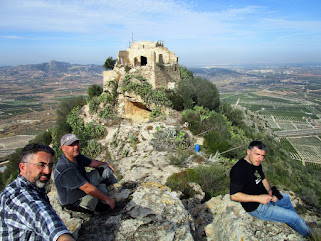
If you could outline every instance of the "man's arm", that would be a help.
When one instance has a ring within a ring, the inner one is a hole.
[[[112,209],[114,209],[115,205],[115,203],[114,199],[110,197],[106,194],[93,185],[88,182],[86,182],[86,183],[79,187],[79,189],[85,192],[85,193],[98,199],[106,202],[111,208]]]
[[[270,202],[272,198],[271,196],[267,194],[255,195],[251,195],[245,194],[241,192],[237,192],[237,193],[230,195],[231,200],[239,202],[258,202],[262,204],[266,204]]]
[[[262,181],[263,185],[269,194],[271,197],[272,195],[272,191],[268,181],[266,180],[268,179],[263,179]]]
[[[62,235],[58,237],[57,241],[75,241],[75,239],[69,234],[62,234]]]
[[[278,200],[277,197],[276,197],[272,195],[272,191],[269,183],[267,180],[268,179],[263,179],[263,180],[262,182],[265,188],[269,194],[272,198],[272,201],[275,202]]]
[[[103,165],[108,165],[110,169],[114,172],[114,170],[112,166],[106,162],[104,162],[96,160],[93,159],[90,165],[88,166],[94,168],[95,168],[99,167]]]

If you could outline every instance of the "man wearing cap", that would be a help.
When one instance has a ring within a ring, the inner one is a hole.
[[[94,213],[95,212],[103,212],[115,208],[115,202],[112,197],[108,196],[107,185],[116,183],[117,181],[113,174],[113,168],[107,163],[92,159],[86,157],[80,153],[80,149],[79,138],[74,134],[66,134],[61,139],[61,148],[63,153],[57,163],[54,174],[54,180],[57,190],[60,204],[64,207],[70,210],[77,211]],[[87,173],[85,169],[88,166],[96,169]]]
[[[54,151],[49,146],[41,144],[29,144],[22,149],[19,166],[20,172],[15,180],[4,189],[0,195],[0,240],[56,240],[61,241],[74,240],[70,233],[51,205],[45,192],[45,188],[49,183],[53,165],[53,161]]]

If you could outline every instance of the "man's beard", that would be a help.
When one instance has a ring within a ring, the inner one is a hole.
[[[45,181],[40,181],[40,176],[44,176],[45,175],[40,175],[36,180],[34,183],[34,184],[36,187],[42,189],[40,188],[44,188],[49,184],[50,180],[50,176],[47,177],[49,178]]]

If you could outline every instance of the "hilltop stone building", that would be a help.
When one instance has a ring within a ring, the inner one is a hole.
[[[164,47],[163,42],[159,41],[155,42],[141,41],[132,43],[130,49],[118,51],[117,61],[113,70],[103,72],[104,90],[109,90],[108,84],[111,81],[118,81],[125,77],[126,73],[140,75],[146,78],[151,85],[155,88],[159,87],[174,88],[180,79],[180,73],[178,59],[174,52],[169,51],[168,48]]]
[[[118,101],[117,112],[119,116],[137,121],[148,121],[151,111],[152,106],[147,107],[141,97],[136,95],[133,93],[122,93],[121,88],[122,82],[126,75],[138,75],[144,77],[152,87],[153,89],[161,87],[169,89],[175,88],[180,78],[180,70],[177,57],[174,52],[169,51],[168,48],[164,47],[163,42],[159,41],[155,42],[141,41],[132,43],[130,49],[118,51],[117,61],[113,69],[113,70],[103,72],[103,91],[112,93],[113,83],[118,83]]]

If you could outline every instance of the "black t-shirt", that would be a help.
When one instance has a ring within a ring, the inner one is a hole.
[[[57,163],[54,174],[54,181],[56,186],[60,204],[63,206],[67,204],[71,204],[83,197],[87,194],[78,188],[83,185],[90,180],[87,179],[85,167],[91,164],[92,160],[80,154],[76,158],[76,162],[71,162],[63,153]]]
[[[261,165],[255,166],[249,163],[242,157],[232,168],[230,174],[230,195],[240,192],[247,194],[252,195],[268,194],[262,182],[265,178]],[[244,209],[248,212],[254,211],[260,204],[257,202],[241,202]]]

